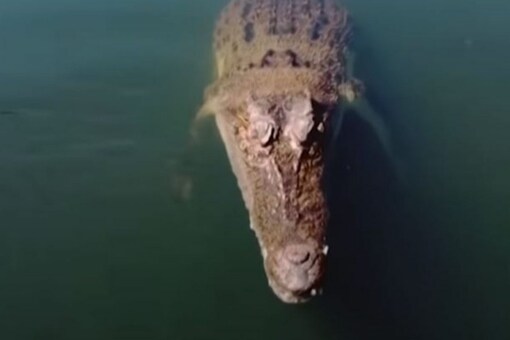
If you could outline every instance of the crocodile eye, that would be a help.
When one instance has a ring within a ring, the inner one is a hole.
[[[266,120],[258,120],[252,123],[251,133],[251,137],[259,140],[262,146],[267,146],[273,140],[276,129],[272,123]]]
[[[306,115],[306,116],[295,118],[292,123],[291,133],[295,139],[301,143],[305,142],[314,125],[312,115]]]
[[[290,138],[292,146],[298,148],[300,144],[304,144],[307,140],[310,133],[315,125],[312,104],[309,94],[304,93],[290,96],[286,98],[282,106],[286,119],[286,125],[284,129],[284,135],[286,135]]]

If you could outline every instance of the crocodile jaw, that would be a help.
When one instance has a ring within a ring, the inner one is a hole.
[[[277,297],[285,303],[298,303],[307,301],[319,291],[325,268],[325,232],[328,214],[321,186],[321,180],[323,168],[321,142],[317,141],[312,148],[306,150],[284,139],[275,143],[273,150],[262,162],[248,162],[242,146],[246,141],[240,136],[228,115],[215,115],[217,125],[228,155],[232,169],[237,179],[241,193],[250,217],[250,226],[254,231],[258,240],[263,258],[265,272],[270,286]],[[251,145],[243,145],[248,153],[257,148]],[[314,151],[315,155],[310,155],[310,150]]]

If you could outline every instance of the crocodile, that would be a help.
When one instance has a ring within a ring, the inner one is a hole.
[[[350,76],[346,64],[348,41],[351,34],[350,17],[346,9],[335,4],[333,0],[234,0],[227,5],[218,19],[214,33],[214,52],[216,64],[216,80],[205,89],[204,102],[198,116],[213,115],[249,215],[250,227],[255,233],[260,247],[268,283],[277,297],[285,303],[298,303],[307,301],[320,292],[325,271],[328,248],[325,235],[329,215],[322,183],[327,136],[336,108],[344,102],[353,101],[361,90],[362,84]]]

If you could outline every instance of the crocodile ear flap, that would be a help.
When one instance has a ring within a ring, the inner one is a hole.
[[[365,91],[364,84],[358,80],[353,78],[353,79],[343,83],[338,86],[338,93],[340,97],[344,99],[348,102],[351,103],[358,99],[363,95]]]
[[[215,82],[207,87],[205,91],[204,98],[204,102],[196,114],[191,124],[190,132],[192,143],[198,143],[199,139],[199,126],[203,119],[224,112],[227,107],[228,107],[229,99],[228,91],[226,91],[225,87],[222,83]]]
[[[214,115],[219,111],[220,105],[221,107],[220,101],[217,95],[212,95],[210,92],[211,87],[209,87],[206,91],[205,95],[205,99],[204,102],[198,111],[196,115],[195,120],[200,120],[206,117]]]
[[[196,115],[195,120],[200,120],[205,117],[212,116],[224,111],[227,106],[229,100],[229,96],[223,85],[223,84],[216,82],[207,87],[204,97],[204,102]]]

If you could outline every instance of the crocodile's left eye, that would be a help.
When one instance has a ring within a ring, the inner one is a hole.
[[[262,146],[267,146],[274,140],[276,129],[274,125],[271,121],[264,119],[257,119],[251,123],[250,130],[250,137],[258,140]]]

